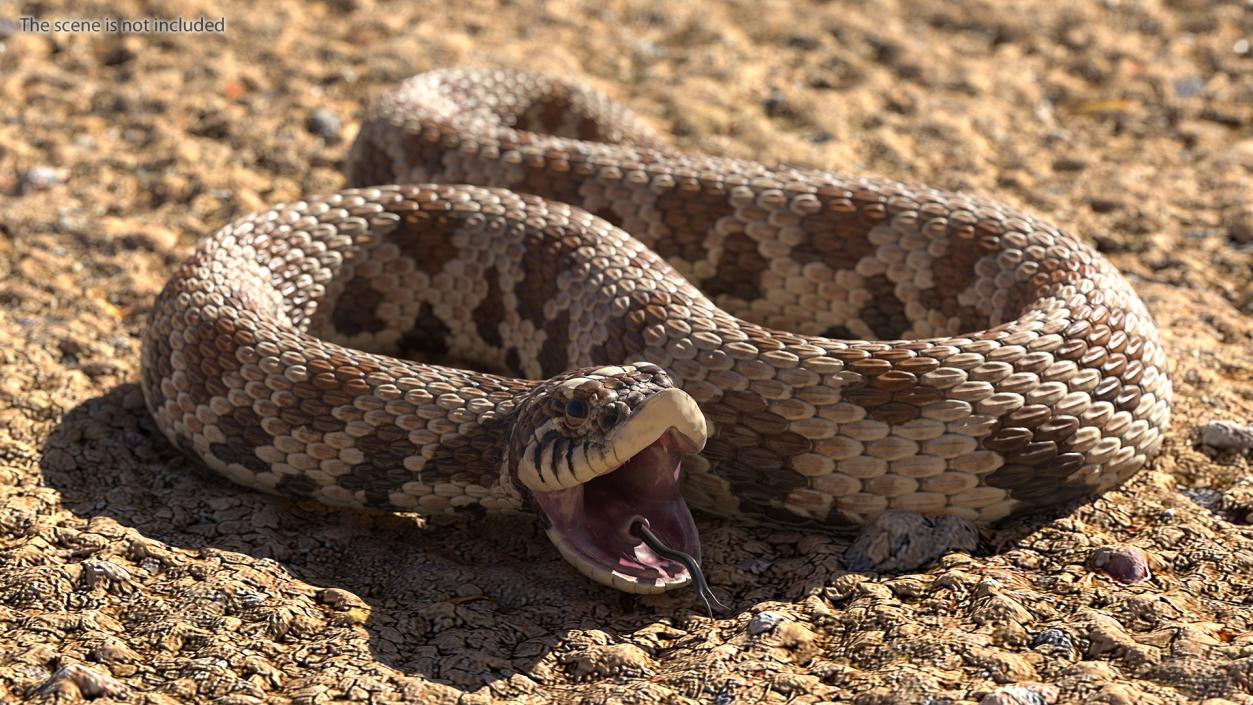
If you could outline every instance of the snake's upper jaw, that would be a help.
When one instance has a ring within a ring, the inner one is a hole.
[[[536,503],[547,519],[549,537],[565,558],[587,576],[603,584],[632,593],[656,593],[686,585],[693,580],[683,563],[661,556],[648,547],[631,528],[636,521],[643,521],[666,545],[700,560],[700,544],[697,530],[679,489],[679,476],[682,456],[702,449],[707,433],[704,418],[690,396],[672,387],[653,394],[625,420],[607,434],[600,446],[608,457],[614,459],[608,470],[574,487],[550,492],[532,492]]]

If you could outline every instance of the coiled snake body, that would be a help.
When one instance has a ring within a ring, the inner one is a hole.
[[[673,152],[629,112],[595,92],[549,78],[512,73],[449,70],[419,75],[382,99],[369,114],[347,161],[348,180],[361,188],[285,205],[240,219],[211,236],[176,273],[155,304],[144,345],[142,384],[149,407],[166,436],[219,472],[248,486],[337,504],[429,513],[535,507],[561,553],[588,576],[622,589],[649,593],[688,583],[687,566],[654,551],[629,528],[642,522],[670,547],[699,557],[699,542],[687,507],[774,523],[858,525],[889,509],[991,522],[1106,490],[1124,481],[1157,451],[1167,422],[1171,390],[1158,333],[1139,298],[1109,262],[1073,236],[996,202],[887,181]],[[469,364],[492,374],[431,363]]]

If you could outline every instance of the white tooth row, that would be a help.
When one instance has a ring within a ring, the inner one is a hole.
[[[619,571],[605,569],[593,563],[573,549],[557,531],[549,529],[547,534],[562,556],[585,576],[601,584],[626,592],[637,594],[655,594],[687,586],[691,581],[691,575],[672,582],[657,580],[647,580],[628,575]]]

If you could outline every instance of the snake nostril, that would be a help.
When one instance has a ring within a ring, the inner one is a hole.
[[[610,429],[618,423],[620,419],[620,412],[615,404],[605,411],[600,420],[600,426],[603,431],[606,431]]]

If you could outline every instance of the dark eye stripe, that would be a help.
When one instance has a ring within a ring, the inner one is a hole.
[[[573,464],[573,455],[576,448],[576,444],[572,442],[568,442],[566,447],[565,460],[568,471],[571,477],[577,477]]]
[[[550,430],[544,434],[534,446],[533,460],[532,464],[536,469],[541,481],[546,483],[555,480],[555,472],[552,478],[548,479],[544,477],[545,470],[549,469],[544,467],[543,460],[543,449],[560,437],[557,431]]]
[[[568,455],[573,446],[569,438],[564,436],[560,436],[553,441],[553,446],[551,456],[551,466],[549,469],[555,482],[559,476],[559,465],[562,461],[562,455]]]

